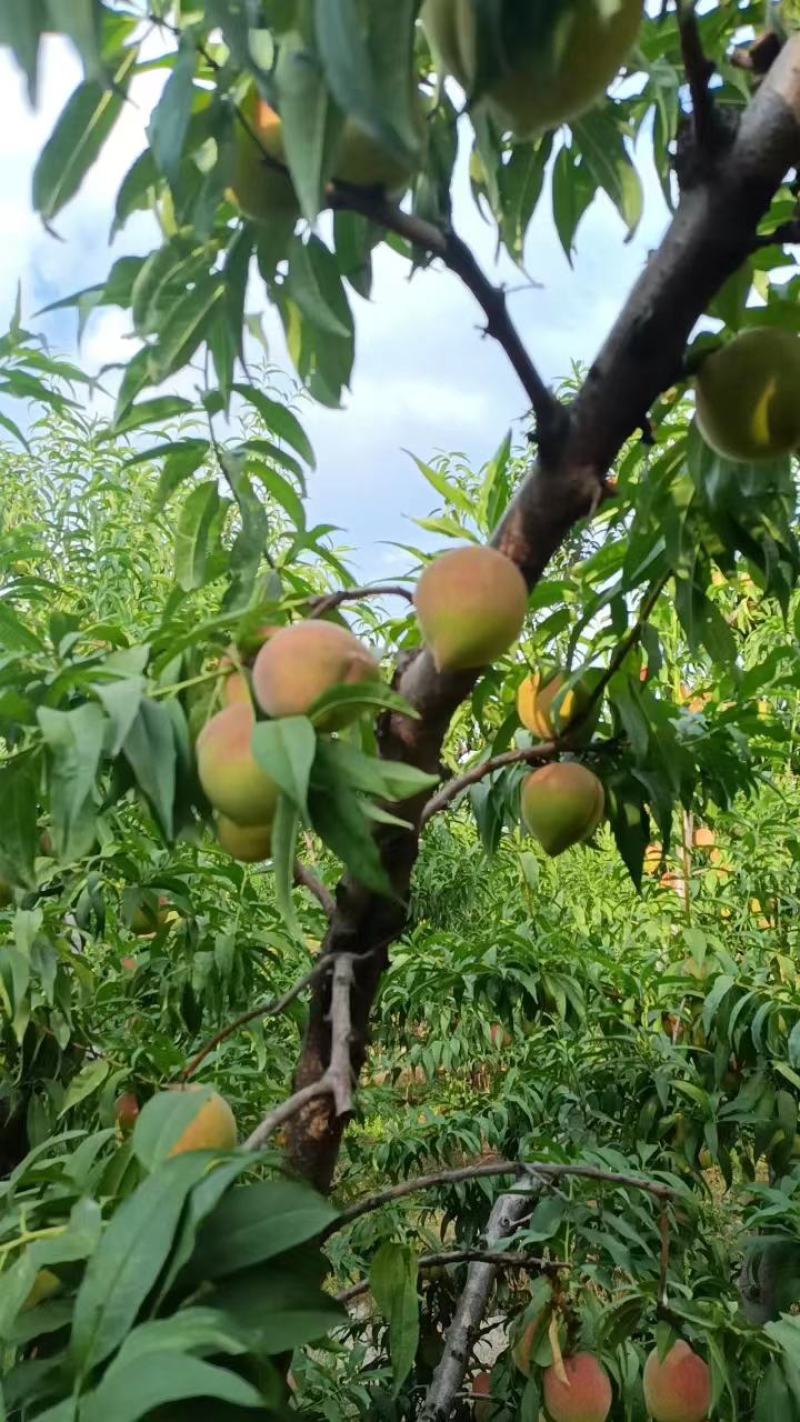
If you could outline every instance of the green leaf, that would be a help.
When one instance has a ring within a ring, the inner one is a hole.
[[[80,1376],[84,1376],[110,1355],[128,1333],[165,1263],[188,1194],[209,1169],[209,1155],[205,1152],[189,1152],[166,1162],[123,1202],[111,1220],[87,1268],[76,1298],[70,1349]]]
[[[178,418],[185,414],[194,413],[194,406],[189,400],[179,396],[163,396],[150,399],[128,408],[122,417],[104,432],[100,432],[97,437],[98,442],[113,439],[118,436],[140,428],[145,424],[162,423]]]
[[[317,747],[316,764],[324,781],[328,767],[333,767],[333,773],[345,777],[353,789],[393,801],[404,801],[438,785],[438,777],[419,770],[415,767],[404,763],[387,761],[366,755],[348,742],[321,738]]]
[[[330,90],[343,113],[353,117],[368,134],[397,159],[413,168],[419,159],[420,139],[413,107],[412,63],[416,6],[411,0],[396,0],[388,14],[384,5],[372,5],[366,9],[355,0],[315,0],[314,17],[316,39]]]
[[[196,52],[186,37],[180,45],[174,67],[162,91],[161,97],[151,115],[147,130],[151,150],[158,166],[170,184],[176,183],[192,110]]]
[[[302,1182],[271,1180],[233,1189],[209,1217],[198,1238],[197,1249],[191,1268],[192,1277],[197,1280],[217,1278],[262,1263],[318,1236],[337,1218],[337,1211],[324,1199]]]
[[[108,1076],[111,1068],[109,1061],[101,1059],[87,1063],[70,1082],[58,1118],[59,1120],[69,1111],[100,1089]]]
[[[315,458],[313,449],[298,419],[289,406],[272,399],[251,385],[236,382],[231,388],[255,408],[267,427],[281,440],[290,445],[311,468],[315,468]]]
[[[175,578],[178,585],[186,592],[203,586],[215,572],[215,560],[220,551],[222,526],[230,506],[229,501],[221,499],[216,480],[208,480],[193,488],[187,496],[180,513],[175,544]]]
[[[167,1403],[187,1398],[216,1399],[235,1406],[263,1410],[262,1392],[231,1371],[185,1354],[160,1351],[150,1367],[146,1356],[126,1364],[112,1364],[99,1387],[81,1405],[82,1422],[134,1422],[143,1417],[153,1415],[153,1410]]]
[[[353,875],[373,891],[388,897],[394,896],[391,884],[382,862],[373,834],[371,823],[345,773],[336,761],[330,761],[318,769],[309,797],[309,807],[312,824],[319,835]]]
[[[311,721],[303,715],[256,723],[252,738],[252,748],[256,761],[278,784],[284,793],[304,817],[308,817],[307,796],[311,771],[317,747],[317,738]]]
[[[325,184],[344,119],[332,103],[319,64],[297,32],[292,31],[284,36],[273,76],[282,123],[282,131],[287,164],[303,215],[310,222],[314,222],[320,209]]]
[[[348,1321],[346,1313],[320,1286],[327,1263],[317,1249],[301,1248],[265,1269],[257,1267],[219,1281],[209,1294],[208,1303],[223,1311],[250,1334],[252,1350],[260,1354],[274,1356],[314,1342]]]
[[[112,759],[117,757],[131,729],[140,707],[146,684],[144,677],[136,676],[128,679],[111,682],[96,682],[92,684],[92,689],[99,699],[108,718],[108,725],[112,734],[106,748]]]
[[[37,653],[43,650],[43,643],[22,620],[10,605],[8,601],[0,601],[0,647],[13,652],[26,652]]]
[[[352,685],[342,684],[329,690],[317,699],[309,710],[309,718],[318,725],[329,720],[330,712],[346,709],[350,712],[356,709],[366,712],[375,709],[396,711],[416,719],[419,715],[406,700],[385,683],[375,681]]]
[[[105,719],[100,708],[93,704],[85,704],[70,711],[60,711],[40,706],[37,716],[48,751],[49,771],[49,802],[52,819],[54,840],[59,858],[69,860],[81,857],[89,851],[95,839],[95,784],[105,737]]]
[[[135,1125],[133,1136],[134,1155],[149,1172],[166,1159],[185,1131],[214,1094],[211,1087],[203,1086],[190,1090],[162,1091],[150,1098],[141,1111]]]
[[[643,191],[641,181],[626,148],[621,130],[612,117],[603,109],[594,109],[572,123],[572,130],[588,168],[597,184],[603,188],[620,214],[628,229],[629,236],[633,236],[641,219],[643,208]]]
[[[160,511],[173,492],[200,467],[208,455],[209,445],[208,441],[200,439],[189,439],[184,441],[177,441],[170,445],[161,445],[135,456],[131,463],[142,461],[148,462],[166,455],[153,503],[154,512]]]
[[[140,789],[153,810],[165,837],[172,839],[176,780],[177,750],[171,717],[168,708],[160,702],[144,699],[140,705],[122,748]]]
[[[47,223],[66,205],[79,189],[86,174],[95,162],[122,112],[133,67],[137,57],[137,50],[130,50],[114,77],[113,87],[106,87],[94,79],[80,84],[68,101],[39,157],[33,176],[33,203],[35,208]]]
[[[372,1260],[369,1277],[371,1290],[377,1306],[389,1326],[390,1352],[394,1385],[394,1397],[398,1394],[413,1365],[419,1340],[419,1306],[417,1294],[418,1269],[416,1256],[409,1246],[387,1243],[380,1248]]]
[[[0,768],[0,801],[3,811],[0,821],[0,861],[8,878],[28,888],[35,887],[34,859],[38,850],[37,808],[37,788],[34,780],[24,766]]]

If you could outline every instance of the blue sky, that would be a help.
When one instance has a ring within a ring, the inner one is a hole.
[[[459,451],[475,466],[491,456],[509,427],[523,433],[526,401],[500,348],[479,334],[480,314],[469,294],[450,273],[433,269],[408,280],[406,264],[389,251],[378,254],[372,302],[356,299],[357,356],[352,389],[341,412],[307,405],[302,416],[316,449],[318,466],[309,486],[311,518],[342,527],[342,541],[355,550],[353,561],[364,576],[388,577],[407,565],[407,556],[386,546],[389,541],[422,542],[409,520],[428,514],[436,499],[404,450],[428,460],[439,451]],[[124,118],[79,195],[56,221],[60,241],[44,231],[30,208],[30,178],[36,156],[79,75],[78,64],[63,43],[51,39],[46,48],[39,113],[31,113],[20,77],[6,56],[0,54],[0,161],[3,171],[0,223],[4,238],[0,267],[0,322],[6,321],[21,280],[26,320],[45,303],[102,279],[114,254],[147,250],[153,245],[148,218],[132,220],[110,254],[107,237],[118,180],[144,144],[144,127],[164,76],[148,75],[138,82]],[[626,244],[624,228],[605,197],[598,200],[582,223],[572,271],[564,257],[544,201],[529,233],[525,256],[531,287],[510,263],[495,265],[495,233],[473,205],[460,164],[454,222],[488,271],[517,289],[509,299],[515,320],[546,380],[556,381],[568,374],[572,360],[589,361],[665,225],[667,214],[642,141],[641,162],[646,190],[645,217],[635,238]],[[133,350],[124,313],[111,310],[96,317],[85,336],[79,359],[89,372],[129,356]],[[57,349],[75,355],[75,320],[71,315],[39,323]],[[269,314],[265,323],[273,362],[286,364],[279,325]]]

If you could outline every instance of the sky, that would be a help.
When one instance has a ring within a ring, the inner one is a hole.
[[[341,411],[330,411],[308,402],[300,413],[316,451],[317,469],[309,478],[309,517],[341,528],[340,543],[354,550],[351,562],[363,577],[390,578],[408,565],[408,555],[388,545],[393,541],[431,546],[410,521],[429,514],[438,500],[416,469],[408,450],[427,462],[439,452],[460,452],[474,468],[491,457],[509,428],[523,437],[527,401],[500,347],[480,334],[480,314],[471,296],[453,275],[438,268],[408,278],[406,262],[383,248],[377,254],[372,301],[353,297],[357,335],[357,354],[351,390]],[[135,215],[110,250],[108,236],[118,182],[145,143],[144,130],[164,77],[153,72],[137,80],[124,116],[78,195],[56,220],[57,237],[46,232],[30,206],[31,175],[36,158],[80,73],[77,60],[63,41],[46,41],[38,111],[30,110],[23,80],[8,56],[0,52],[0,215],[0,329],[5,329],[20,283],[25,323],[47,335],[54,350],[75,357],[89,373],[132,355],[128,318],[115,309],[99,313],[90,323],[78,354],[74,314],[32,320],[34,313],[50,302],[103,279],[114,257],[156,246],[151,218]],[[645,215],[635,238],[627,243],[624,227],[605,196],[598,199],[582,222],[572,270],[564,257],[544,200],[529,232],[525,252],[526,277],[508,261],[497,267],[495,233],[470,199],[463,160],[459,165],[454,214],[455,229],[469,242],[487,272],[509,286],[512,315],[545,380],[555,382],[569,374],[573,360],[589,362],[669,219],[642,139],[640,164],[646,192]],[[265,322],[272,362],[288,367],[278,321],[270,312]]]

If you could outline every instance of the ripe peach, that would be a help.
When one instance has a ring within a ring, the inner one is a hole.
[[[523,783],[521,797],[522,817],[529,830],[540,842],[548,855],[555,857],[571,846],[589,839],[599,824],[604,811],[605,799],[602,784],[591,771],[574,762],[561,762],[542,767],[528,776]]]
[[[705,1422],[711,1402],[711,1378],[708,1366],[685,1341],[678,1339],[662,1361],[656,1348],[651,1352],[645,1364],[643,1379],[645,1401],[648,1412],[655,1422]]]
[[[719,454],[732,460],[747,463],[774,458],[791,453],[800,443],[800,339],[792,332],[776,327],[763,327],[745,331],[705,359],[696,376],[696,407],[697,423],[706,442]]]
[[[260,222],[269,222],[279,216],[289,219],[299,217],[300,209],[292,182],[283,165],[285,159],[280,115],[253,88],[240,106],[243,122],[237,121],[235,169],[229,194],[248,217]]]
[[[435,559],[425,568],[416,587],[414,601],[423,636],[432,653],[438,671],[451,672],[486,667],[505,652],[520,634],[527,609],[527,588],[521,572],[509,558],[491,547],[476,545],[449,551]]]
[[[256,762],[251,749],[251,741],[256,719],[250,705],[234,704],[217,713],[205,725],[198,736],[196,748],[199,778],[204,791],[214,808],[241,826],[255,826],[272,823],[279,794],[278,785]]]
[[[541,673],[537,672],[524,680],[520,685],[517,696],[517,708],[520,720],[525,727],[543,740],[552,739],[555,735],[564,733],[585,712],[591,703],[589,691],[579,683],[563,691],[567,679],[559,672],[545,681]]]
[[[377,662],[367,648],[345,627],[319,619],[298,622],[281,629],[259,651],[253,670],[253,688],[260,707],[272,718],[307,714],[317,699],[338,684],[353,685],[378,679],[380,670]],[[353,719],[357,712],[339,709],[326,717],[322,729],[331,729]]]
[[[137,1096],[132,1092],[128,1091],[121,1094],[117,1099],[115,1105],[115,1117],[121,1131],[126,1134],[132,1130],[140,1113],[140,1106]]]
[[[242,826],[227,817],[220,815],[217,822],[217,835],[220,846],[233,858],[241,862],[250,863],[260,862],[270,857],[271,848],[271,826]]]
[[[543,1387],[545,1405],[552,1422],[605,1422],[612,1406],[612,1390],[609,1377],[602,1365],[591,1353],[579,1353],[564,1360],[564,1369],[567,1379],[565,1384],[559,1377],[554,1366],[549,1367],[544,1374]]]
[[[227,1101],[218,1093],[214,1092],[201,1106],[197,1114],[183,1132],[169,1153],[173,1156],[196,1150],[208,1149],[229,1150],[237,1145],[237,1130],[235,1118]],[[204,1089],[195,1083],[177,1089],[190,1092]]]

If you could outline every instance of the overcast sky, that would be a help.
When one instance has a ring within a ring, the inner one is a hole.
[[[428,460],[439,451],[460,451],[477,467],[493,453],[509,427],[522,431],[527,402],[501,350],[477,331],[480,314],[469,294],[449,272],[429,271],[408,280],[406,264],[386,250],[378,254],[372,302],[354,299],[357,328],[357,355],[352,389],[341,412],[308,405],[302,415],[316,450],[318,467],[310,482],[311,518],[340,526],[362,574],[386,577],[409,561],[383,541],[422,542],[409,520],[428,514],[436,499],[404,450]],[[46,46],[38,112],[31,112],[20,75],[6,56],[0,52],[0,232],[0,320],[5,327],[21,280],[26,322],[40,306],[103,279],[112,259],[107,238],[119,178],[144,145],[144,127],[164,76],[151,74],[138,81],[125,115],[81,191],[55,222],[60,240],[44,231],[30,207],[30,182],[34,161],[80,72],[76,59],[62,42],[52,40]],[[665,225],[668,217],[643,144],[642,163],[647,195],[644,220],[634,240],[626,244],[624,227],[603,196],[583,219],[573,271],[564,258],[544,201],[527,239],[526,269],[537,286],[525,287],[521,274],[508,263],[495,274],[518,289],[510,298],[513,315],[545,379],[555,381],[568,374],[572,360],[589,361]],[[84,337],[80,361],[89,372],[132,354],[127,316],[113,309],[95,316]],[[495,236],[460,184],[454,222],[489,271],[494,270]],[[34,323],[62,353],[75,354],[75,318],[72,314]],[[134,218],[116,243],[112,254],[147,251],[154,245],[148,218]],[[285,364],[279,325],[269,316],[266,325],[274,361]]]

